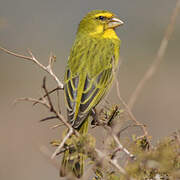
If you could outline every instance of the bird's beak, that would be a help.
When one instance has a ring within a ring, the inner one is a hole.
[[[115,28],[119,26],[124,24],[124,22],[119,19],[115,17],[111,18],[108,24],[108,28]]]

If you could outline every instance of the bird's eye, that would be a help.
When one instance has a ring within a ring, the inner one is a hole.
[[[103,21],[106,20],[106,17],[102,16],[98,16],[96,19]]]

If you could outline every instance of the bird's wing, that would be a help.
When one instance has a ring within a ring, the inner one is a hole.
[[[112,81],[112,68],[109,68],[105,69],[94,78],[90,78],[87,73],[85,77],[81,78],[81,75],[77,75],[77,76],[72,78],[68,78],[68,79],[65,85],[65,98],[67,103],[68,117],[69,122],[75,127],[77,127],[81,124],[88,114],[92,108],[96,106],[104,95],[110,85]],[[79,80],[81,80],[81,84],[83,84],[82,88],[78,90],[79,84]],[[70,70],[67,70],[67,72],[70,76]]]
[[[85,50],[88,51],[87,47],[83,52],[80,48],[74,51],[79,55],[74,54],[70,57],[68,65],[66,69],[65,78],[65,86],[64,86],[66,105],[67,103],[68,121],[74,128],[78,128],[90,112],[92,108],[96,106],[104,95],[111,83],[113,77],[112,66],[113,57],[114,59],[113,51],[111,50],[107,57],[106,55],[101,56],[102,53],[100,48],[96,44],[96,48],[94,51],[98,50],[99,52],[94,52],[95,58],[94,60],[90,55],[83,58],[87,58],[83,60],[82,54],[86,54],[89,52],[84,52]],[[99,57],[98,54],[99,53]]]

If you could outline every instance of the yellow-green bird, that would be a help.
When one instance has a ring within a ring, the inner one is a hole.
[[[86,135],[88,130],[88,121],[93,109],[100,101],[104,96],[109,88],[111,86],[114,74],[114,70],[117,68],[119,57],[119,51],[121,42],[114,29],[124,23],[119,19],[112,13],[108,11],[104,10],[93,10],[86,15],[81,21],[78,28],[75,41],[71,50],[66,69],[64,80],[64,88],[67,111],[68,121],[81,135]],[[60,176],[65,176],[69,173],[73,173],[76,177],[80,178],[83,174],[84,164],[84,158],[82,154],[77,155],[68,148],[64,153],[64,155],[60,171]]]

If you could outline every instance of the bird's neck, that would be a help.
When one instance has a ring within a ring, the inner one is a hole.
[[[81,32],[80,30],[76,33],[82,37],[83,36],[89,36],[94,38],[107,39],[112,39],[119,40],[119,38],[116,33],[114,29],[110,28],[104,30],[102,26],[98,26],[95,31],[91,32],[90,30],[90,32],[85,29],[86,28],[81,29]]]
[[[84,31],[79,31],[76,35],[76,36],[78,40],[81,39],[91,38],[101,40],[106,39],[117,41],[119,42],[120,40],[116,33],[114,29],[106,29],[105,31],[101,32],[101,33],[96,31],[92,33],[92,32],[90,33],[85,31],[83,32]]]
[[[90,35],[92,37],[103,39],[110,39],[113,40],[111,39],[119,40],[119,38],[116,33],[115,30],[110,28],[105,30],[98,28],[96,28],[98,29],[94,32],[87,34]]]

